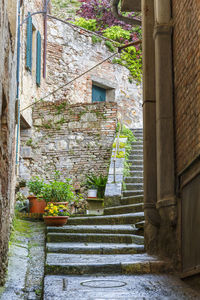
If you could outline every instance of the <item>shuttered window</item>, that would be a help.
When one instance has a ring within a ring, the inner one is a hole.
[[[92,88],[92,102],[105,102],[106,100],[106,89],[99,87],[95,85],[93,85]]]
[[[27,41],[26,58],[26,66],[29,71],[32,71],[32,17],[29,17],[27,21]],[[30,16],[30,12],[29,11],[28,16]]]
[[[41,35],[39,31],[37,33],[37,46],[36,61],[36,82],[38,86],[40,86],[41,78]]]

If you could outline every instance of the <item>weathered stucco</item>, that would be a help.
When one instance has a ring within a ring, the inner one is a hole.
[[[5,0],[0,2],[0,81],[0,285],[4,282],[4,278],[7,265],[7,256],[10,225],[11,217],[13,212],[15,179],[14,173],[15,169],[15,104],[16,82],[16,0],[10,1]]]

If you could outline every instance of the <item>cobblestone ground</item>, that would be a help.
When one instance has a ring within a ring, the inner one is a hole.
[[[7,278],[4,288],[0,288],[0,300],[37,300],[42,299],[42,294],[44,271],[44,266],[45,254],[44,250],[45,242],[45,228],[43,222],[33,222],[20,220],[16,220],[15,230],[11,237],[9,252],[9,262]]]

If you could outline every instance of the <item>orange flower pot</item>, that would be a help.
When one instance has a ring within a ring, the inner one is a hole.
[[[32,213],[44,214],[44,210],[46,206],[46,204],[45,200],[41,199],[39,199],[35,196],[28,196],[30,208],[29,210],[31,214]]]
[[[69,217],[70,216],[43,216],[45,224],[48,226],[62,226],[66,224]]]

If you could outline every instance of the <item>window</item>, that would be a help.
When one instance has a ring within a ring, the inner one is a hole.
[[[105,102],[106,100],[106,89],[99,87],[95,85],[93,85],[92,88],[92,102]]]

